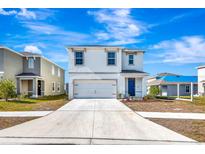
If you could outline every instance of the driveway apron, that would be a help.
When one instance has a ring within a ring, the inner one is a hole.
[[[179,134],[164,127],[145,119],[139,115],[134,112],[118,100],[114,99],[74,99],[62,107],[58,110],[44,117],[27,122],[10,128],[5,129],[0,131],[0,144],[194,144],[198,142]]]

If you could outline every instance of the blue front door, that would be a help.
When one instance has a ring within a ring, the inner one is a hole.
[[[129,96],[135,96],[135,78],[128,78],[128,92]]]

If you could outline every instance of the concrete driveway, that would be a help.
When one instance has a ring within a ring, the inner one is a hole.
[[[192,144],[197,142],[168,129],[143,118],[134,112],[122,103],[115,99],[75,99],[70,102],[58,110],[44,117],[27,122],[10,128],[5,129],[0,131],[0,144]]]

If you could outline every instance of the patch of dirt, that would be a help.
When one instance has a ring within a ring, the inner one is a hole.
[[[205,104],[196,104],[192,102],[180,101],[173,100],[165,101],[159,100],[157,100],[152,101],[122,101],[122,102],[133,110],[135,111],[150,112],[188,112],[201,113],[205,113]]]
[[[55,101],[53,100],[51,101],[38,103],[32,110],[39,111],[53,111],[58,109],[67,103],[68,103],[68,100],[60,99],[62,100],[55,100]]]
[[[29,121],[37,118],[38,117],[33,118],[35,117],[0,117],[0,129],[4,129],[10,127],[23,123],[27,121]]]
[[[205,120],[184,120],[166,119],[160,119],[152,118],[148,120],[150,120],[156,123],[166,127],[176,132],[193,139],[198,141],[201,142],[205,142]]]

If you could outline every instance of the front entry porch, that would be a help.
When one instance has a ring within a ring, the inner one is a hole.
[[[147,74],[145,73],[122,73],[121,76],[121,81],[120,81],[122,85],[121,88],[122,88],[121,90],[124,95],[125,98],[130,97],[142,99],[146,94],[146,78]]]
[[[44,80],[43,82],[42,78],[38,77],[19,77],[18,75],[17,80],[17,94],[20,95],[24,95],[30,97],[36,98],[39,97],[44,96]]]
[[[143,78],[135,77],[137,78],[130,77],[132,78],[127,77],[129,78],[125,78],[125,97],[130,97],[143,98],[145,94],[144,94],[145,92],[144,91],[146,88],[144,82],[143,84],[144,80]]]

